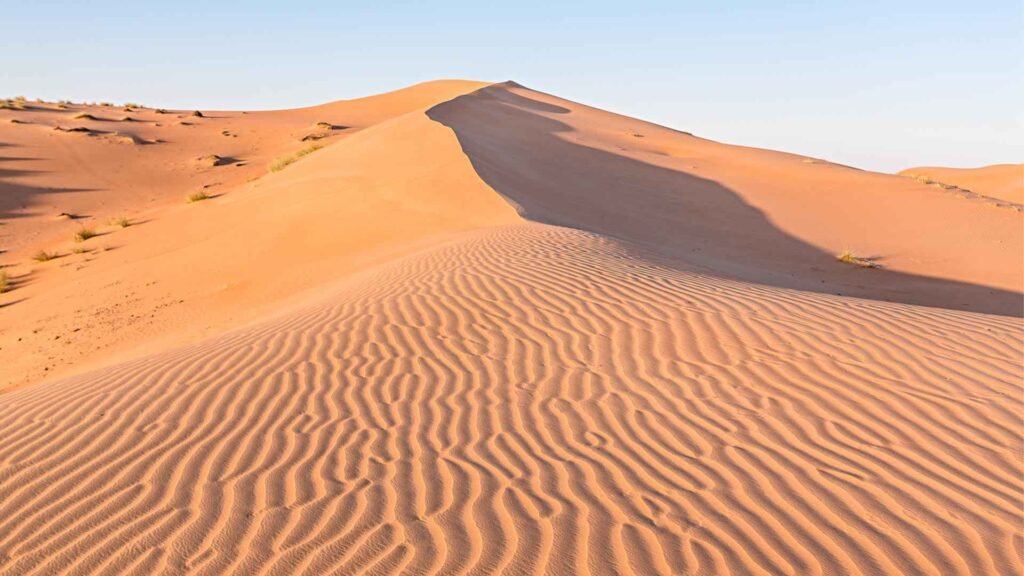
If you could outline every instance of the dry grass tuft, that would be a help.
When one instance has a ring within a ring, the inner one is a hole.
[[[229,163],[231,161],[228,159],[220,156],[216,154],[211,154],[198,158],[197,161],[200,165],[210,167],[214,167]]]
[[[46,262],[53,259],[57,258],[58,254],[54,252],[49,252],[44,250],[40,250],[34,255],[33,255],[32,259],[37,262]]]
[[[212,198],[204,191],[200,191],[187,196],[187,203],[194,203],[206,200]]]
[[[302,157],[310,154],[322,148],[322,146],[318,144],[314,144],[304,148],[295,153],[295,157]]]
[[[110,225],[115,226],[122,228],[128,228],[131,224],[130,219],[124,216],[119,216],[111,219],[110,221]]]
[[[275,159],[271,164],[269,168],[271,172],[277,172],[282,170],[302,157],[310,154],[322,148],[322,146],[318,144],[313,144],[296,152],[292,155]]]
[[[339,130],[344,129],[344,126],[336,125],[329,122],[323,121],[319,121],[314,124],[314,127],[323,130]]]
[[[76,242],[83,242],[88,240],[98,235],[93,229],[84,227],[75,232],[74,238]]]
[[[9,285],[9,279],[6,270],[0,269],[0,293],[4,293],[8,289]]]
[[[871,259],[858,256],[851,249],[847,249],[836,255],[837,260],[845,263],[867,268],[879,268],[880,266]]]

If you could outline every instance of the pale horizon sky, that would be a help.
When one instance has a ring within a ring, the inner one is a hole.
[[[774,6],[748,0],[713,6],[703,2],[539,2],[528,0],[495,6],[482,2],[302,2],[202,2],[186,0],[151,7],[145,3],[101,0],[89,3],[47,0],[6,5],[0,20],[0,48],[7,57],[0,75],[0,96],[22,95],[53,100],[136,102],[168,108],[257,109],[295,107],[364,96],[442,77],[495,81],[511,79],[535,89],[721,141],[800,153],[872,170],[893,171],[916,165],[974,166],[1024,161],[1024,6],[1018,1],[789,2]]]

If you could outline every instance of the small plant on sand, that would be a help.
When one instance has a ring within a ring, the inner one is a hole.
[[[225,158],[215,154],[211,154],[198,158],[197,161],[200,165],[208,167],[214,167],[229,163],[229,160]]]
[[[78,255],[86,253],[90,250],[89,249],[83,246],[76,246],[72,248],[72,253]]]
[[[306,155],[310,154],[322,148],[322,146],[318,144],[313,144],[298,151],[296,154],[297,157],[302,157]]]
[[[57,258],[57,254],[53,252],[49,252],[44,250],[40,250],[34,255],[33,255],[32,259],[37,262],[46,262],[53,259]]]
[[[302,157],[310,154],[322,148],[322,145],[314,144],[300,150],[293,154],[294,155],[278,158],[271,163],[269,168],[271,172],[277,172],[282,170],[289,165],[295,162]]]
[[[0,269],[0,293],[4,293],[8,289],[9,283],[8,276],[6,270]]]
[[[166,114],[169,112],[165,109],[159,108],[155,110],[154,109],[154,113],[159,114]]]
[[[76,232],[74,238],[76,242],[83,242],[98,235],[95,231],[89,228],[83,227]]]
[[[189,195],[187,199],[188,203],[193,203],[202,201],[212,198],[204,191],[200,191]]]
[[[198,110],[196,110],[191,113],[191,115],[194,117],[203,118],[204,116],[202,112]]]
[[[126,228],[131,225],[131,221],[126,217],[122,216],[118,216],[111,219],[109,224],[122,228]]]
[[[847,249],[836,255],[837,260],[842,262],[867,268],[877,268],[878,264],[872,261],[871,259],[858,256],[850,249]]]
[[[96,118],[92,115],[88,113],[83,112],[71,117],[75,120],[95,120]]]
[[[129,102],[124,104],[124,107],[133,109],[138,108],[145,108],[145,106],[140,104]]]
[[[0,101],[0,109],[20,110],[24,110],[25,108],[24,102],[16,100],[10,99]]]

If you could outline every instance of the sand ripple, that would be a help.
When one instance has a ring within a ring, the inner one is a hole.
[[[1020,574],[1023,494],[1020,319],[856,300],[725,281],[659,267],[632,258],[609,242],[581,232],[529,224],[472,234],[462,241],[397,263],[354,281],[324,304],[192,346],[75,378],[0,395],[0,570],[1,574],[864,574]]]

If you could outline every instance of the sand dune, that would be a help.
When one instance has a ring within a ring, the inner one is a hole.
[[[451,81],[423,84],[383,95],[291,111],[167,113],[87,107],[96,120],[79,120],[98,134],[54,132],[51,105],[1,113],[25,124],[0,123],[0,170],[9,291],[0,296],[0,499],[0,574],[1011,574],[1023,571],[1024,385],[1024,213],[989,194],[959,194],[909,178],[862,171],[817,159],[723,144],[532,91],[522,86]],[[80,221],[55,218],[61,211],[91,221],[118,211],[133,215],[130,228],[97,225],[100,237],[70,244]],[[276,172],[267,166],[312,142],[324,147]],[[838,261],[834,254],[848,247],[882,265],[871,269]],[[174,118],[172,137],[146,124],[148,115]],[[100,130],[160,143],[104,142]],[[213,198],[187,205],[182,197],[202,184]],[[54,261],[33,263],[29,255],[41,247],[61,253]]]
[[[1024,206],[1024,164],[1001,164],[975,168],[917,167],[903,170],[899,174],[942,186],[952,187],[1019,205]]]
[[[1014,315],[1024,314],[1020,290],[1024,283],[1024,228],[1018,211],[998,208],[980,199],[966,200],[906,179],[857,170],[789,154],[721,144],[532,91],[511,83],[491,86],[437,105],[427,115],[452,128],[481,178],[511,202],[529,219],[586,230],[638,243],[676,261],[698,264],[718,274],[760,283],[876,299]],[[863,271],[836,265],[835,255],[847,248],[878,259],[884,266],[866,278]]]
[[[96,229],[104,235],[83,244],[71,241],[79,222],[36,218],[63,231],[64,241],[9,250],[10,273],[19,288],[2,297],[32,305],[0,306],[0,363],[7,367],[0,375],[0,387],[30,383],[45,376],[187,342],[250,321],[286,305],[286,300],[308,301],[306,293],[367,265],[423,248],[446,234],[479,227],[520,221],[511,208],[478,179],[450,131],[425,117],[421,110],[403,114],[404,107],[422,104],[421,88],[411,88],[413,97],[381,96],[398,116],[381,120],[379,109],[372,125],[349,133],[280,172],[268,173],[266,163],[259,168],[262,177],[231,189],[211,188],[212,200],[186,205],[182,191],[169,204],[134,219],[136,224],[124,230],[105,225]],[[63,256],[51,262],[33,264],[29,255],[43,247]],[[193,171],[200,156],[191,151],[183,161]],[[472,89],[473,85],[441,83],[450,90]],[[348,118],[367,118],[371,114],[356,108]],[[29,234],[12,219],[9,232]],[[203,172],[234,171],[234,166],[217,166]],[[92,199],[100,203],[116,189]],[[76,247],[89,251],[74,255]]]
[[[7,252],[33,251],[66,237],[69,223],[54,222],[54,216],[62,212],[80,216],[77,224],[103,225],[109,217],[125,215],[144,221],[173,205],[181,204],[187,194],[205,188],[217,194],[242,185],[266,173],[270,161],[304,147],[303,138],[312,134],[325,136],[319,143],[328,144],[365,128],[482,86],[476,82],[440,81],[417,85],[391,93],[299,109],[261,112],[200,111],[201,117],[193,116],[194,111],[147,108],[77,104],[30,103],[24,111],[0,110],[0,215],[7,225],[0,230],[0,241]],[[197,165],[196,160],[213,154],[237,159],[229,168]],[[325,131],[316,125],[321,121],[343,129]],[[18,119],[21,123],[12,125],[6,119]]]
[[[0,398],[6,442],[0,452],[0,544],[2,573],[387,574],[391,573],[774,574],[1006,574],[1020,571],[1021,440],[1018,345],[1023,332],[1017,320],[753,286],[644,264],[612,242],[572,230],[530,224],[475,234],[356,279],[325,305],[199,344],[70,380],[23,389]]]

